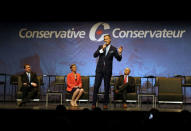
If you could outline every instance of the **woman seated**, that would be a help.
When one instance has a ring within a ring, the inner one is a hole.
[[[72,64],[70,67],[70,68],[72,72],[67,75],[67,88],[66,90],[70,93],[72,94],[72,98],[71,103],[70,101],[71,106],[78,106],[77,103],[78,100],[82,94],[83,94],[84,90],[82,87],[82,83],[80,74],[76,72],[77,68],[75,64]]]

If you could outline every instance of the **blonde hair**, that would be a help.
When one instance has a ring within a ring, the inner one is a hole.
[[[128,68],[125,68],[125,70],[128,69],[129,71],[130,72],[131,72],[130,68],[126,67]]]

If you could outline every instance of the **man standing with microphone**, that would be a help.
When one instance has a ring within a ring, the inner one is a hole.
[[[109,98],[110,80],[111,80],[112,72],[113,57],[114,57],[119,61],[121,61],[122,57],[122,54],[123,48],[121,45],[118,49],[110,44],[111,43],[111,39],[110,35],[106,35],[105,34],[104,39],[105,44],[99,46],[95,53],[94,52],[94,57],[99,57],[99,58],[96,69],[95,83],[94,85],[93,98],[92,109],[96,108],[97,94],[99,90],[103,77],[104,79],[104,109],[106,109],[108,108]]]

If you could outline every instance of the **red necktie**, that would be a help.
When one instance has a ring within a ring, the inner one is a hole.
[[[126,74],[124,81],[125,84],[127,81],[127,76]]]

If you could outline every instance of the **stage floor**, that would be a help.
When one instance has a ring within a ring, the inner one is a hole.
[[[27,103],[23,106],[19,107],[13,102],[4,102],[6,103],[1,102],[0,105],[0,109],[24,109],[41,110],[56,110],[56,107],[61,103],[49,103],[47,108],[45,102],[37,102]],[[142,104],[142,106],[140,107],[136,106],[138,105],[133,103],[128,104],[128,106],[125,110],[122,106],[122,104],[116,104],[116,108],[113,103],[111,104],[109,104],[107,111],[149,111],[153,108],[152,105],[153,104]],[[159,106],[158,104],[156,109],[161,112],[181,112],[182,110],[186,110],[190,112],[191,112],[191,104],[187,104],[182,106],[179,104],[160,104]],[[91,103],[80,103],[78,107],[71,107],[68,102],[67,104],[64,104],[67,110],[82,110],[87,109],[91,110]],[[104,110],[103,108],[103,104],[101,103],[96,107],[98,107],[102,110]]]
[[[148,103],[142,104],[142,107],[138,108],[137,104],[128,104],[128,108],[124,109],[122,108],[122,104],[118,104],[114,108],[114,104],[110,104],[108,109],[106,110],[103,109],[103,104],[99,104],[98,106],[101,110],[97,110],[91,111],[91,103],[87,104],[88,103],[80,103],[78,107],[71,107],[68,102],[65,106],[67,111],[63,108],[59,108],[59,110],[57,110],[59,103],[50,103],[46,109],[46,102],[28,103],[25,106],[19,107],[13,102],[7,102],[5,103],[0,103],[0,110],[1,120],[4,120],[2,125],[6,125],[6,123],[19,125],[21,123],[27,127],[35,127],[33,128],[40,127],[46,127],[49,129],[51,125],[54,130],[62,124],[62,128],[69,127],[70,131],[72,129],[77,129],[82,125],[86,127],[94,128],[94,129],[98,130],[102,128],[107,130],[110,129],[115,129],[120,130],[126,127],[136,129],[148,129],[152,127],[156,128],[173,127],[175,128],[190,127],[191,117],[191,104],[189,104],[182,106],[174,104],[164,104],[156,107],[158,111],[154,110],[151,111],[153,105]],[[31,123],[35,121],[38,126],[31,126]],[[73,118],[79,118],[79,120],[75,119]],[[186,109],[188,111],[182,111]]]

